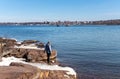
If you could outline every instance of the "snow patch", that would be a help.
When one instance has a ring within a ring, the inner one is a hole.
[[[3,57],[1,63],[0,61],[0,66],[9,66],[11,62],[21,62],[22,64],[23,60],[24,59],[18,58],[20,59],[13,57],[6,57],[8,58]]]
[[[23,44],[21,42],[17,41],[17,44]]]
[[[35,49],[40,50],[44,50],[44,48],[39,48],[33,44],[29,45],[25,45],[27,46],[23,45],[19,46],[14,46],[14,48],[18,48],[27,49]]]

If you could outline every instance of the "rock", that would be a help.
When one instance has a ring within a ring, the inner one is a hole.
[[[2,41],[2,43],[5,43],[4,46],[1,46],[0,50],[4,52],[2,55],[2,56],[7,57],[13,56],[19,58],[25,58],[27,62],[28,61],[33,62],[37,62],[45,60],[47,60],[47,55],[44,51],[44,43],[39,42],[36,40],[24,40],[23,42],[19,42],[19,43],[15,40],[14,39],[0,38],[0,41]],[[55,59],[57,55],[57,51],[55,50],[53,50],[51,55],[50,58],[51,59]],[[3,49],[4,50],[1,49],[2,47]]]
[[[3,52],[4,43],[0,43],[0,57]]]
[[[44,43],[40,42],[41,43],[37,43],[36,46],[39,48],[44,48],[44,46],[45,48]]]
[[[5,38],[0,37],[0,42],[3,42],[3,39]]]
[[[15,45],[17,41],[14,39],[4,39],[4,43],[6,43],[6,46],[9,47],[14,46]]]
[[[43,51],[45,50],[32,50],[28,53],[27,58],[31,61],[38,61],[47,60],[47,56],[46,52]],[[52,50],[52,52],[50,58],[51,59],[52,59],[56,58],[57,54],[57,51],[56,50]]]
[[[12,47],[18,42],[14,39],[2,38],[0,38],[0,43],[4,44],[4,48],[6,49],[10,47]]]
[[[66,71],[62,70],[45,70],[39,69],[36,67],[30,65],[19,63],[14,63],[14,62],[9,65],[11,66],[0,66],[0,78],[3,79],[76,79],[76,77],[71,75],[66,74]]]
[[[2,56],[0,54],[0,63],[2,60]]]
[[[13,56],[17,58],[24,58],[24,57],[28,52],[28,50],[26,49],[17,49],[11,48],[8,54],[7,52],[5,55],[5,52],[3,56],[6,57],[8,57]]]
[[[41,70],[40,79],[78,79],[74,76],[66,74],[66,71],[60,70]]]
[[[67,71],[63,70],[50,70],[40,69],[37,65],[36,67],[33,65],[34,66],[28,65],[28,61],[27,64],[19,63],[14,63],[14,62],[9,65],[11,66],[0,66],[0,79],[76,79],[76,76],[74,75],[67,74]],[[47,60],[47,55],[45,51],[44,53],[44,44],[42,43],[38,43],[38,41],[34,40],[26,40],[21,43],[21,42],[19,43],[15,40],[14,39],[10,39],[0,38],[0,42],[2,42],[0,49],[1,48],[3,48],[3,52],[2,55],[0,55],[0,60],[1,58],[1,56],[7,57],[13,56],[17,58],[24,58],[31,63],[31,62],[33,62],[37,63],[41,61]],[[51,60],[56,58],[57,54],[57,51],[56,50],[52,50],[52,52],[50,58]],[[53,61],[52,65],[54,63],[55,65],[55,67],[57,63],[55,63]],[[24,63],[26,63],[25,61]],[[47,67],[46,65],[45,67]],[[35,63],[32,63],[33,64]]]
[[[12,48],[10,52],[4,55],[4,57],[8,57],[13,56],[19,58],[24,58],[27,60],[25,61],[34,62],[38,62],[42,61],[47,60],[47,56],[46,52],[43,51],[45,50],[41,50],[29,49],[16,48]],[[52,52],[50,58],[51,59],[55,59],[57,55],[57,51],[56,50],[52,50]]]
[[[36,76],[38,79],[38,76],[40,69],[37,68],[32,66],[20,63],[12,63],[11,66],[7,66],[9,67],[5,66],[7,67],[3,66],[1,67],[0,65],[0,78],[3,79],[34,79]]]
[[[34,40],[25,40],[21,43],[24,44],[31,44],[39,42],[40,41]]]
[[[3,49],[5,44],[0,42],[0,62],[1,60],[1,59],[4,49]]]

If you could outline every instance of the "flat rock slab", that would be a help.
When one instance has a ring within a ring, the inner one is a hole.
[[[15,66],[14,65],[12,66],[3,66],[1,67],[0,65],[0,79],[33,79],[36,75],[38,72],[37,73],[38,69],[37,68],[29,65],[20,64],[22,65],[17,66],[19,65]]]
[[[11,63],[10,66],[0,66],[0,79],[76,79],[74,76],[68,75],[67,76],[66,71],[60,70],[45,70],[39,69],[30,65],[19,63]]]

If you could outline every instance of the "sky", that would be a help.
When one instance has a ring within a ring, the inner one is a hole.
[[[65,21],[69,20],[70,21],[74,21],[78,20],[78,21],[101,20],[116,19],[120,19],[120,0],[0,0],[0,22],[22,22],[44,21],[57,21],[62,20],[60,21]]]

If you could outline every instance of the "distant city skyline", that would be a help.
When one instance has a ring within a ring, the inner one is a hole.
[[[88,21],[93,20],[91,21],[98,20],[103,20],[116,19],[120,19],[120,8],[119,10],[120,4],[120,0],[0,0],[0,22],[28,22],[51,21],[77,21]]]

